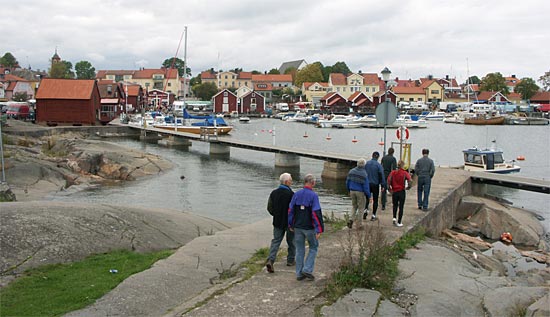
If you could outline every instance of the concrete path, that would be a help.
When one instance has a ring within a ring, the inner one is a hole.
[[[332,272],[337,271],[342,254],[342,248],[349,234],[349,229],[322,236],[315,270],[316,281],[296,281],[294,267],[286,267],[284,260],[275,263],[275,274],[269,274],[265,270],[249,279],[241,282],[233,280],[221,285],[212,286],[209,281],[219,275],[217,270],[228,267],[233,263],[238,264],[244,262],[259,248],[268,247],[272,236],[271,218],[259,222],[219,232],[212,236],[201,236],[181,248],[172,256],[165,260],[158,262],[153,268],[130,277],[108,294],[89,307],[69,314],[68,316],[179,316],[196,305],[199,307],[189,312],[185,316],[269,316],[294,314],[312,316],[316,306],[323,303],[322,293],[325,285]],[[379,221],[367,221],[367,226],[380,225],[387,234],[387,240],[393,241],[415,226],[427,221],[426,218],[434,218],[433,223],[438,225],[448,217],[441,214],[454,212],[448,209],[450,203],[457,199],[454,195],[461,194],[465,187],[469,188],[468,174],[462,171],[439,168],[433,181],[429,212],[422,212],[416,208],[416,187],[408,192],[403,221],[405,227],[397,228],[392,225],[391,205],[384,211],[378,211]],[[219,295],[208,297],[218,291]],[[325,214],[330,214],[330,210],[324,210]]]

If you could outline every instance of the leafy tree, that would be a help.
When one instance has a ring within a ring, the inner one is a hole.
[[[236,68],[232,70],[229,71],[236,73],[237,74],[238,74],[244,70],[241,68]]]
[[[255,75],[262,74],[262,72],[255,70],[254,69],[251,73]]]
[[[280,71],[278,70],[279,69],[273,68],[267,73],[270,74],[280,74]]]
[[[205,83],[194,85],[192,88],[194,95],[204,101],[208,101],[212,99],[212,98],[218,91],[217,87],[215,83],[207,82],[209,83]]]
[[[191,77],[190,83],[189,83],[191,87],[196,86],[194,85],[200,84],[202,83],[201,74],[198,74],[198,75],[192,78]]]
[[[14,67],[18,65],[18,62],[14,56],[9,52],[6,52],[0,59],[0,65],[10,68],[10,67]]]
[[[301,87],[302,83],[307,82],[322,82],[323,80],[323,76],[322,71],[318,63],[314,63],[306,66],[302,69],[297,72],[295,79],[295,85],[299,87]]]
[[[478,84],[482,81],[478,78],[478,76],[473,75],[475,76],[470,76],[465,83],[465,85],[470,84]]]
[[[180,77],[184,77],[184,66],[186,70],[187,75],[191,75],[191,69],[188,67],[185,67],[184,63],[184,61],[176,57],[175,58],[171,58],[165,59],[163,63],[162,62],[162,67],[166,68],[167,69],[173,68],[178,70],[178,74]]]
[[[332,67],[331,72],[334,73],[340,73],[346,75],[351,73],[351,71],[348,67],[345,62],[336,62]]]
[[[94,79],[96,75],[95,70],[95,69],[91,64],[90,62],[86,61],[80,61],[75,64],[75,70],[77,79]]]
[[[66,65],[63,63],[56,63],[52,65],[49,71],[49,77],[52,78],[65,78],[66,69]]]
[[[483,77],[480,84],[480,91],[489,91],[500,92],[504,95],[508,95],[509,93],[504,77],[498,72],[494,73],[490,73]]]
[[[545,74],[541,76],[540,77],[538,81],[542,84],[544,90],[546,91],[550,91],[550,71],[546,72],[545,73]]]
[[[329,77],[333,67],[329,66],[326,67],[319,61],[312,63],[318,66],[321,70],[323,77],[323,82],[328,82]]]
[[[521,94],[523,100],[529,100],[536,94],[540,87],[538,86],[532,78],[522,78],[520,82],[516,85],[514,91]]]
[[[281,97],[283,93],[282,94],[282,89],[273,89],[272,91],[273,99],[279,99]]]
[[[285,70],[284,74],[289,74],[291,75],[293,84],[294,84],[296,76],[297,70],[295,67],[290,67]]]
[[[17,92],[13,95],[12,99],[13,101],[22,102],[27,101],[29,99],[27,93],[28,92]]]

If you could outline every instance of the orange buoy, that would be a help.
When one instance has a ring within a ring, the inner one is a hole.
[[[385,142],[381,141],[377,143],[379,144],[378,145],[382,146],[385,144],[383,143]]]
[[[308,136],[306,131],[305,134],[302,136],[305,138],[309,137]]]
[[[354,137],[352,140],[353,143],[359,142],[358,141],[354,135]]]
[[[521,155],[516,158],[516,159],[520,161],[526,160],[525,159],[525,157]]]
[[[326,139],[327,140],[331,140],[331,138],[330,134],[327,134]]]

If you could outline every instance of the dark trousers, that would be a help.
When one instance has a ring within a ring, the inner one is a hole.
[[[385,208],[387,204],[387,190],[383,190],[385,191],[382,191],[381,198],[382,207]],[[385,171],[384,173],[385,175],[385,180],[387,180],[389,173],[387,175]]]
[[[286,233],[286,240],[288,247],[287,262],[293,262],[295,259],[295,251],[294,236],[294,232],[287,229],[283,229],[275,227],[273,227],[273,238],[271,242],[269,255],[268,260],[275,262],[277,253],[279,249],[281,243]]]
[[[369,184],[370,190],[373,200],[373,205],[372,207],[373,215],[376,215],[377,210],[378,206],[378,202],[380,187],[378,184]],[[365,207],[365,209],[368,209],[369,205],[369,199],[367,199]]]
[[[406,197],[406,193],[404,189],[401,191],[392,193],[393,214],[393,218],[396,218],[397,212],[399,207],[398,223],[402,223],[403,211]]]

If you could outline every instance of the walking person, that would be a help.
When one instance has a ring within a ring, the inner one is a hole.
[[[406,196],[405,189],[410,189],[411,185],[412,179],[409,173],[403,169],[405,163],[401,160],[399,160],[398,165],[398,169],[391,172],[387,179],[388,189],[392,195],[393,213],[393,224],[399,227],[403,226],[402,222],[403,212]],[[396,218],[398,209],[399,209],[398,219]],[[408,185],[404,184],[408,180]]]
[[[349,220],[347,224],[348,228],[352,228],[354,221],[357,227],[361,227],[361,214],[366,206],[366,198],[372,200],[369,184],[369,178],[365,168],[366,160],[362,158],[357,161],[357,166],[349,171],[346,181],[346,186],[350,194],[352,202],[352,207]],[[365,219],[366,215],[362,218]]]
[[[316,256],[318,249],[319,243],[318,239],[324,230],[324,226],[321,208],[318,195],[314,191],[315,179],[313,175],[307,174],[304,179],[304,187],[295,193],[291,200],[288,212],[288,226],[290,230],[294,232],[294,241],[296,249],[296,274],[297,280],[314,280],[315,278],[313,274]],[[309,250],[304,263],[305,251],[305,241],[307,240],[309,246]]]
[[[435,173],[435,166],[433,160],[429,158],[429,149],[422,149],[422,158],[418,159],[415,165],[414,171],[417,178],[417,195],[418,209],[422,209],[424,211],[428,211],[429,201],[429,197],[431,186],[431,181]]]
[[[286,240],[288,247],[287,266],[291,266],[295,264],[295,256],[294,233],[288,230],[288,212],[290,203],[294,193],[290,187],[292,183],[292,176],[288,173],[282,173],[279,178],[280,184],[278,188],[272,191],[268,199],[267,210],[273,217],[273,238],[271,242],[269,254],[266,264],[267,270],[270,273],[274,273],[274,264],[278,250],[283,239],[286,233]]]
[[[394,148],[390,147],[388,150],[388,154],[382,157],[381,162],[381,164],[383,168],[384,174],[384,180],[387,180],[388,177],[391,172],[397,168],[397,161],[395,157],[393,156],[394,152]],[[382,202],[382,210],[385,210],[387,202],[387,186],[386,189],[382,191],[381,204]]]
[[[382,165],[377,161],[380,156],[379,152],[375,151],[372,155],[372,159],[366,162],[365,169],[368,176],[370,192],[372,196],[370,200],[366,202],[365,211],[363,215],[363,219],[366,219],[368,215],[368,211],[369,201],[372,202],[372,211],[371,222],[377,219],[376,215],[378,207],[378,200],[380,191],[380,187],[384,192],[386,189],[386,178],[384,177],[384,173]]]

